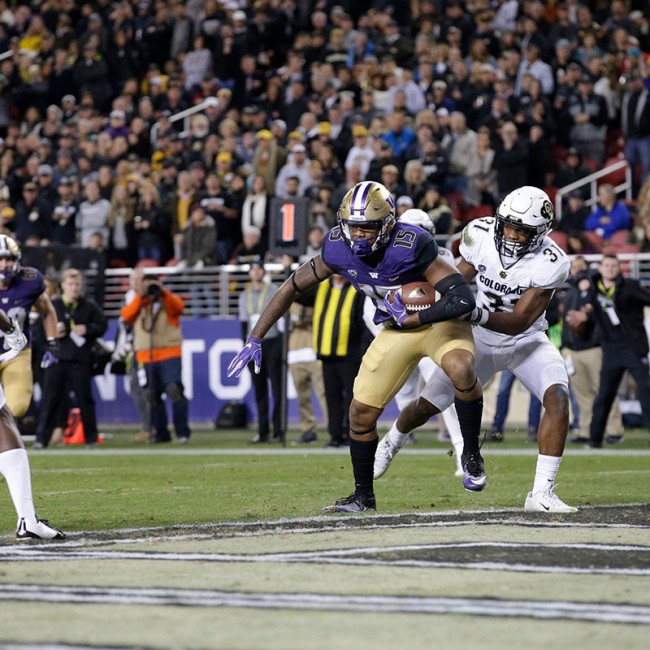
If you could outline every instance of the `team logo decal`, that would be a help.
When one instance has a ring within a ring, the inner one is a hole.
[[[547,221],[552,221],[554,217],[554,212],[553,207],[550,201],[545,200],[542,205],[541,212],[542,217]]]
[[[505,271],[501,271],[500,274],[499,274],[501,278],[506,278],[507,276],[507,272]]]
[[[479,263],[478,270],[480,273],[484,273],[486,270],[486,266]]]
[[[358,274],[358,273],[356,270],[352,269],[348,269],[348,273],[351,277],[356,278]]]

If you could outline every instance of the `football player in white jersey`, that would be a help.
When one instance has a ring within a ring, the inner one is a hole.
[[[418,397],[422,380],[426,383],[435,368],[435,364],[430,358],[426,357],[419,362],[417,367],[395,396],[395,400],[400,411],[414,399]],[[453,403],[441,415],[454,448],[456,464],[455,476],[463,476],[461,457],[463,450],[463,439],[455,407]],[[435,236],[436,232],[435,225],[426,212],[420,209],[412,208],[407,210],[399,216],[398,221],[423,228]],[[364,307],[364,322],[371,333],[376,336],[381,329],[373,323],[373,318],[375,309],[374,304],[370,298],[366,297]],[[447,249],[440,247],[437,254],[452,266],[456,266],[452,252]],[[390,453],[392,448],[385,446],[384,453]],[[379,478],[380,475],[375,474],[374,478]]]
[[[508,194],[498,208],[494,217],[479,218],[469,223],[462,233],[458,269],[468,280],[477,279],[477,306],[471,316],[477,352],[476,360],[479,379],[483,385],[497,372],[510,369],[526,388],[541,400],[545,409],[538,432],[539,452],[533,486],[526,499],[524,510],[565,513],[577,510],[562,501],[554,492],[555,478],[559,469],[568,430],[569,418],[567,372],[561,355],[545,334],[547,324],[544,315],[553,293],[568,277],[570,265],[568,257],[547,235],[553,224],[553,207],[546,193],[536,187],[524,186]],[[444,375],[435,369],[419,398],[408,405],[378,447],[375,460],[375,476],[383,474],[410,431],[425,423],[431,416],[445,410],[453,401],[452,387]]]

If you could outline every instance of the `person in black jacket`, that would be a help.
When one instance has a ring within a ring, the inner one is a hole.
[[[45,369],[43,384],[43,394],[37,427],[35,448],[42,448],[47,446],[50,440],[53,428],[57,423],[58,406],[64,398],[67,391],[73,391],[81,414],[86,444],[90,447],[96,446],[98,437],[95,403],[92,393],[92,359],[91,350],[94,340],[102,336],[107,328],[107,321],[100,307],[93,300],[82,295],[82,274],[78,269],[70,268],[63,272],[61,283],[62,295],[54,297],[52,301],[57,314],[58,361]]]
[[[591,308],[600,333],[603,354],[599,390],[594,402],[590,431],[590,448],[601,448],[608,415],[625,370],[629,371],[637,385],[637,397],[640,401],[645,426],[650,430],[650,375],[648,365],[648,339],[644,326],[643,308],[650,305],[650,291],[644,289],[639,282],[622,276],[618,258],[611,254],[605,254],[600,262],[597,274],[592,277],[591,298]],[[574,328],[587,321],[589,309],[573,312],[571,319],[567,313],[567,322]]]
[[[570,288],[563,293],[561,306],[566,325],[562,328],[562,346],[570,379],[570,383],[579,406],[579,432],[570,442],[584,444],[589,442],[589,431],[592,418],[594,400],[598,392],[600,381],[600,372],[602,365],[602,350],[595,315],[591,307],[591,275],[588,264],[584,257],[578,256],[572,260],[569,280]],[[619,441],[623,434],[623,425],[618,401],[616,397],[610,409],[606,428],[607,434],[606,441],[613,444]],[[575,318],[575,312],[584,311],[587,316],[586,320],[573,327],[571,325]]]

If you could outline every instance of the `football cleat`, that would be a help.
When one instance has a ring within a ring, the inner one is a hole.
[[[321,511],[326,513],[339,512],[361,512],[369,510],[376,510],[376,502],[374,494],[368,495],[360,495],[354,493],[349,496],[344,498],[338,499],[333,505],[324,507]]]
[[[66,535],[58,529],[50,525],[47,520],[41,520],[37,518],[35,523],[27,526],[25,519],[21,518],[18,523],[16,537],[18,540],[35,539],[65,539]]]
[[[407,438],[406,436],[402,436],[401,440],[402,444],[398,446],[394,446],[388,434],[386,434],[379,443],[376,450],[375,455],[373,474],[373,478],[377,479],[384,475],[388,469],[394,457],[399,451],[404,444],[406,444]]]
[[[474,454],[462,455],[461,460],[464,471],[463,485],[466,490],[471,491],[481,491],[486,487],[487,479],[484,469],[484,461],[479,452]]]
[[[550,482],[545,488],[534,493],[529,491],[525,502],[524,509],[527,512],[569,513],[578,512],[577,508],[570,506],[562,501],[554,492],[554,483]]]

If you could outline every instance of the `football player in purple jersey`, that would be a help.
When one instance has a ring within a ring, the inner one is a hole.
[[[0,384],[0,472],[5,478],[10,494],[18,515],[18,522],[16,536],[18,540],[33,539],[63,539],[66,535],[45,521],[38,518],[33,505],[30,470],[28,458],[24,445],[12,414],[6,403],[3,389]],[[0,311],[0,332],[2,332],[4,349],[20,351],[27,345],[27,339],[16,321],[7,317],[4,313]]]
[[[57,340],[57,317],[53,306],[46,292],[43,276],[36,268],[21,266],[21,249],[15,240],[5,235],[0,235],[0,309],[10,318],[16,321],[28,339],[28,345],[21,351],[4,347],[0,348],[0,379],[5,391],[7,403],[14,417],[21,417],[26,413],[32,399],[33,389],[29,324],[29,312],[34,306],[43,320],[48,346],[41,363],[42,367],[47,367],[56,361]]]
[[[485,487],[486,478],[479,449],[479,435],[482,412],[482,389],[475,372],[473,338],[467,322],[455,319],[471,312],[475,305],[473,294],[465,279],[438,255],[437,245],[431,234],[418,227],[397,222],[394,199],[386,187],[376,182],[364,181],[349,190],[343,199],[338,214],[338,224],[325,237],[322,252],[298,268],[278,290],[262,313],[241,351],[235,356],[228,369],[228,376],[239,376],[250,361],[252,369],[259,373],[262,338],[301,293],[336,273],[346,277],[357,290],[371,297],[376,305],[374,320],[383,327],[364,355],[354,386],[354,395],[350,409],[350,449],[355,485],[354,493],[325,508],[325,512],[358,512],[376,508],[373,481],[373,464],[378,441],[377,419],[423,357],[428,356],[445,372],[454,386],[455,400],[464,441],[462,460],[464,472],[463,485],[467,490],[480,491]],[[408,314],[398,293],[391,304],[386,296],[403,285],[415,281],[428,281],[442,296],[435,304],[414,314]]]

